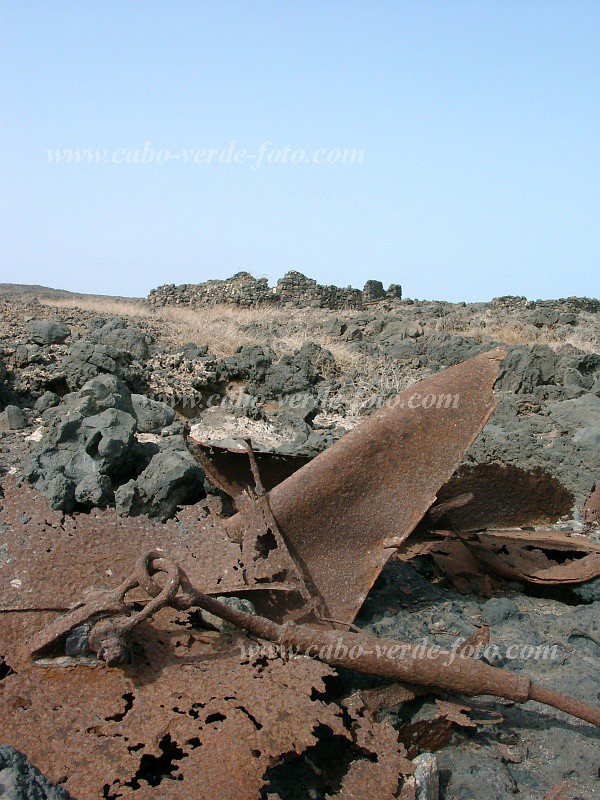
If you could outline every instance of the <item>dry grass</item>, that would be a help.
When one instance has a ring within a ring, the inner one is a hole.
[[[82,297],[78,298],[45,298],[40,301],[53,308],[79,310],[101,315],[115,315],[127,317],[133,321],[143,320],[157,328],[165,339],[175,344],[190,342],[200,345],[208,345],[211,352],[220,357],[230,355],[243,345],[268,344],[278,356],[298,349],[309,339],[332,351],[339,372],[364,373],[368,370],[364,357],[324,330],[325,323],[331,320],[331,312],[320,309],[275,308],[271,307],[250,308],[222,305],[193,308],[181,306],[153,307],[143,301],[109,298]],[[518,319],[488,313],[477,317],[466,318],[452,314],[439,319],[435,325],[438,330],[473,338],[477,341],[497,341],[511,345],[547,344],[555,350],[567,342],[586,352],[597,352],[600,348],[600,339],[596,317],[591,314],[580,314],[580,323],[566,337],[548,328],[539,328]],[[377,376],[381,371],[377,365],[369,363],[368,372]],[[336,314],[351,319],[356,313]]]
[[[340,369],[354,370],[360,368],[364,359],[341,342],[326,334],[322,329],[323,324],[331,318],[326,311],[316,309],[246,308],[225,305],[209,306],[195,309],[175,306],[155,308],[141,301],[82,297],[63,299],[41,299],[43,304],[56,309],[78,310],[105,316],[124,316],[133,321],[143,320],[161,329],[161,335],[167,340],[177,344],[192,342],[199,345],[208,345],[210,352],[220,357],[232,354],[241,346],[257,344],[268,344],[278,356],[299,349],[305,341],[312,340],[331,350]]]
[[[600,335],[597,318],[593,315],[581,313],[579,324],[565,336],[563,328],[558,331],[547,327],[540,328],[516,318],[510,321],[487,316],[468,319],[468,325],[464,319],[451,317],[440,319],[437,324],[438,330],[473,338],[479,341],[488,341],[492,340],[511,345],[525,345],[544,344],[556,350],[565,344],[570,344],[586,352],[598,352],[600,348]]]

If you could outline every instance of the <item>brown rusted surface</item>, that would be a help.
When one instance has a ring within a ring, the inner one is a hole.
[[[2,605],[13,612],[0,614],[0,655],[10,669],[0,684],[0,726],[3,742],[17,747],[53,781],[61,781],[77,800],[136,797],[140,800],[211,800],[216,797],[234,800],[256,800],[263,786],[265,771],[280,759],[304,752],[317,742],[317,731],[325,728],[353,743],[357,735],[337,706],[320,699],[325,689],[323,678],[334,674],[333,668],[307,657],[284,660],[268,650],[257,653],[257,642],[240,633],[230,637],[198,628],[191,613],[164,608],[149,623],[143,622],[132,629],[132,663],[118,669],[99,663],[83,664],[61,657],[27,665],[20,657],[24,641],[48,624],[55,634],[56,610],[81,601],[84,583],[102,589],[128,577],[133,551],[152,542],[179,552],[196,581],[219,592],[247,584],[232,566],[242,565],[240,547],[232,542],[197,509],[186,509],[180,520],[161,525],[147,519],[119,520],[110,511],[67,518],[51,511],[37,493],[8,484],[0,521],[6,523],[6,560],[1,568]],[[394,764],[398,764],[403,752],[397,745]],[[23,509],[28,508],[30,520],[23,521]],[[375,722],[361,720],[364,729]],[[375,728],[373,747],[380,740]],[[356,759],[364,760],[357,746]]]
[[[522,531],[517,530],[478,532],[467,537],[461,537],[471,553],[488,569],[508,579],[524,580],[531,583],[550,584],[564,584],[585,582],[600,575],[600,548],[582,536],[568,536],[559,531],[551,530]]]
[[[583,536],[569,536],[562,532],[553,530],[527,531],[516,529],[485,531],[467,534],[445,531],[446,539],[438,543],[431,539],[427,544],[427,552],[432,556],[438,567],[454,581],[478,577],[485,571],[507,579],[548,585],[579,583],[591,580],[600,574],[600,547]]]
[[[518,529],[492,530],[472,532],[441,530],[426,530],[422,528],[400,548],[395,556],[400,560],[406,562],[420,555],[430,555],[441,572],[447,576],[460,591],[474,591],[480,594],[489,594],[493,587],[489,576],[541,584],[559,584],[580,583],[591,580],[600,574],[600,547],[586,536],[572,535],[552,529],[524,530]]]
[[[479,648],[483,648],[490,643],[490,631],[488,625],[481,625],[475,632],[465,639],[458,651],[461,654],[472,655]]]
[[[193,629],[184,615],[165,610],[158,625],[137,630],[138,657],[133,665],[124,670],[105,667],[19,667],[0,684],[0,724],[4,741],[23,751],[54,782],[67,776],[65,787],[79,800],[100,800],[104,797],[164,798],[168,800],[212,800],[216,797],[234,800],[255,800],[263,783],[263,773],[283,753],[299,753],[316,742],[313,730],[324,724],[337,734],[348,736],[337,707],[310,697],[324,691],[323,678],[332,672],[328,667],[310,659],[270,660],[264,657],[240,659],[240,647],[253,645],[246,637],[231,638]],[[168,776],[159,779],[164,768]]]
[[[357,692],[361,702],[374,718],[382,709],[390,709],[412,700],[428,691],[426,688],[412,684],[396,682],[385,686],[369,690],[364,690]]]
[[[1,542],[5,547],[0,565],[0,608],[68,608],[73,598],[81,596],[82,588],[89,586],[108,587],[124,580],[140,553],[158,547],[168,551],[173,560],[182,565],[193,583],[208,593],[223,594],[255,589],[297,592],[304,584],[280,537],[275,536],[275,548],[253,549],[248,545],[243,555],[241,545],[231,541],[224,529],[222,521],[207,515],[201,505],[185,507],[175,519],[163,524],[144,516],[122,519],[112,510],[95,510],[89,514],[66,516],[51,510],[46,500],[34,490],[7,480],[4,485],[5,495],[0,513],[0,523],[7,527]],[[255,530],[256,537],[266,533],[267,523],[263,521]],[[285,567],[285,576],[276,576],[279,557]],[[270,569],[274,581],[268,580]]]
[[[422,381],[399,394],[392,406],[383,408],[270,492],[269,497],[272,511],[288,547],[302,568],[309,589],[323,600],[325,616],[346,622],[352,621],[379,573],[391,554],[391,538],[397,546],[409,535],[433,503],[440,488],[451,476],[495,408],[493,389],[504,350],[497,348]],[[417,396],[438,398],[459,395],[458,407],[419,407],[414,400]],[[239,528],[245,523],[237,514],[226,523],[233,540],[240,538]]]
[[[219,476],[226,479],[233,492],[234,499],[245,488],[253,485],[253,480],[247,454],[242,447],[235,449],[205,443],[187,438],[188,447],[197,458],[201,452]],[[259,451],[255,451],[256,460],[264,487],[268,492],[310,461],[311,457]]]
[[[426,519],[428,523],[432,524],[446,516],[451,511],[462,508],[470,503],[474,498],[473,493],[466,493],[438,503],[437,503],[429,509]]]
[[[402,724],[399,728],[399,737],[406,747],[408,756],[413,758],[423,751],[435,752],[449,743],[456,728],[474,728],[497,724],[503,721],[501,715],[493,712],[482,711],[467,705],[436,700],[436,711],[425,718],[409,723]]]
[[[544,800],[572,800],[575,786],[571,781],[563,780],[550,789],[544,797]]]
[[[439,573],[445,576],[461,593],[473,593],[483,597],[491,596],[495,587],[494,582],[484,569],[479,561],[469,550],[465,544],[454,532],[444,531],[437,531],[433,534],[426,532],[415,534],[415,541],[409,540],[398,552],[396,557],[405,563],[418,556],[430,554]]]
[[[600,709],[534,683],[529,676],[510,672],[471,658],[469,653],[461,653],[460,661],[450,660],[447,653],[437,646],[424,651],[421,645],[374,637],[366,634],[324,630],[307,625],[298,625],[288,619],[282,626],[270,619],[234,608],[201,592],[192,585],[182,569],[160,553],[153,552],[143,555],[137,562],[134,577],[124,582],[123,587],[143,586],[152,597],[163,596],[163,605],[172,604],[181,609],[198,607],[256,636],[292,650],[294,654],[306,654],[336,667],[342,667],[393,680],[412,683],[473,696],[487,694],[521,703],[533,699],[564,711],[600,727]],[[104,629],[105,619],[94,623],[89,635],[90,643],[99,628]],[[168,574],[168,582],[157,581],[156,577],[160,572]],[[136,616],[144,623],[147,615],[142,612]],[[95,613],[98,601],[95,597],[91,609]],[[126,623],[122,626],[130,633],[133,626]],[[155,603],[152,612],[161,607]],[[93,648],[103,657],[99,649]]]
[[[591,524],[600,524],[600,483],[595,485],[595,486],[587,500],[584,506],[583,515],[584,522]]]
[[[528,471],[514,466],[496,463],[461,466],[448,482],[438,491],[438,502],[443,503],[464,494],[473,494],[472,501],[460,508],[448,511],[447,518],[452,523],[448,527],[462,531],[479,530],[493,528],[541,525],[554,523],[565,515],[570,517],[574,504],[574,496],[556,478],[541,470]]]
[[[394,800],[398,795],[398,790],[402,777],[407,777],[413,774],[414,766],[407,756],[407,752],[394,727],[387,721],[376,722],[372,720],[367,708],[362,704],[360,695],[355,694],[342,703],[349,717],[354,744],[371,759],[355,760],[344,777],[339,791],[329,797],[333,800],[363,800],[369,796],[378,800]]]

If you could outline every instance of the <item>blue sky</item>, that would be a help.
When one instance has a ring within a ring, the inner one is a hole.
[[[4,2],[0,2],[1,129],[0,281],[43,284],[76,291],[141,296],[158,284],[196,282],[245,270],[274,280],[291,268],[324,282],[361,287],[368,278],[402,284],[406,297],[479,301],[503,294],[524,294],[533,299],[577,295],[597,296],[600,247],[600,2],[533,0],[376,2],[98,2]],[[340,163],[345,149],[358,151],[354,163]],[[73,160],[50,161],[71,148]]]

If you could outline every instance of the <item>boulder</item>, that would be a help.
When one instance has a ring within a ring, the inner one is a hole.
[[[71,796],[63,787],[56,786],[34,767],[22,753],[7,745],[0,745],[0,796],[5,800],[70,800]]]
[[[208,353],[208,347],[204,345],[199,346],[191,342],[187,342],[189,343],[185,343],[181,349],[182,355],[188,360],[194,361],[196,359],[205,357]]]
[[[119,353],[102,345],[96,344],[88,340],[83,340],[72,344],[62,361],[61,367],[64,373],[67,384],[72,391],[79,388],[92,378],[101,373],[116,374],[122,374]]]
[[[77,502],[85,506],[94,507],[102,507],[107,505],[113,498],[114,494],[111,482],[107,475],[103,475],[98,473],[94,473],[84,477],[75,487],[74,497]]]
[[[425,338],[427,361],[443,367],[452,366],[492,348],[493,343],[482,343],[468,337],[442,332],[436,332]]]
[[[107,331],[105,326],[95,334],[98,341],[109,347],[113,348],[124,353],[130,354],[136,360],[142,361],[149,357],[149,344],[146,336],[140,329],[133,327],[113,327]]]
[[[27,333],[30,340],[36,344],[42,345],[59,344],[63,343],[70,334],[70,329],[63,323],[45,319],[34,319],[27,326]]]
[[[203,482],[204,473],[186,449],[185,451],[176,451],[160,452],[152,458],[151,462],[136,481],[136,487],[137,493],[151,515],[165,520],[174,513],[178,505],[196,502],[204,496]],[[119,497],[121,503],[125,498]]]
[[[136,428],[135,418],[128,413],[115,408],[109,408],[99,414],[84,418],[79,431],[86,453],[96,460],[100,470],[108,472],[123,460],[131,446]]]
[[[97,376],[86,383],[79,392],[70,396],[70,408],[83,416],[91,416],[111,408],[115,408],[135,416],[131,394],[124,382],[114,375],[107,374]]]
[[[218,366],[218,371],[221,377],[227,380],[235,378],[245,379],[257,384],[263,381],[274,359],[274,353],[267,347],[257,345],[242,347],[233,355],[223,359]]]
[[[379,337],[382,342],[393,343],[400,341],[406,338],[415,339],[423,335],[423,328],[420,322],[416,320],[393,320],[384,327]]]
[[[78,392],[65,397],[59,409],[50,409],[43,413],[47,426],[41,440],[35,444],[22,466],[25,477],[48,498],[52,507],[65,511],[72,511],[78,506],[103,506],[112,501],[113,486],[132,476],[127,472],[135,471],[135,438],[136,424],[130,394],[123,382],[112,375],[103,375],[91,380]]]
[[[3,412],[0,415],[0,430],[7,431],[20,430],[26,427],[28,423],[22,410],[18,406],[12,405],[7,405]]]
[[[285,395],[311,390],[321,379],[321,370],[328,371],[334,367],[335,363],[331,352],[308,340],[296,353],[282,356],[278,362],[269,368],[262,385],[248,385],[248,391],[253,394],[260,394],[267,398],[274,398]]]
[[[139,394],[132,394],[131,398],[133,406],[133,412],[137,422],[137,431],[141,433],[160,433],[162,429],[172,424],[175,419],[175,411],[165,403],[155,400]]]
[[[47,391],[36,400],[34,407],[35,412],[41,414],[48,410],[48,409],[56,407],[60,402],[60,397],[55,392]]]
[[[556,384],[559,357],[548,345],[536,345],[530,348],[523,346],[511,348],[502,364],[500,374],[495,386],[496,390],[523,393],[531,393],[537,385]]]

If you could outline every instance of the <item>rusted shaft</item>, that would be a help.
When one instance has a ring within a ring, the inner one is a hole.
[[[588,705],[569,696],[546,687],[532,683],[531,686],[530,699],[546,705],[548,705],[596,725],[600,727],[600,709],[595,708]]]
[[[447,652],[436,652],[429,648],[424,652],[423,646],[345,632],[327,631],[289,622],[281,625],[262,617],[254,616],[227,606],[215,599],[194,590],[188,596],[190,605],[196,605],[225,620],[256,635],[338,667],[343,667],[393,680],[404,681],[473,696],[490,695],[522,703],[531,699],[556,708],[600,727],[600,710],[575,699],[533,683],[529,677],[491,666],[482,661],[461,657],[452,659]]]

